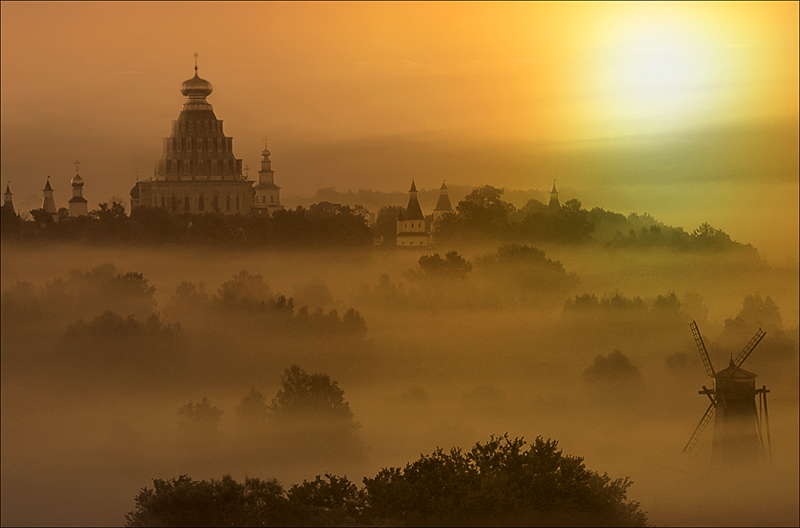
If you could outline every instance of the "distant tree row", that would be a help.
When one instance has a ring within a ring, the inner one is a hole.
[[[455,251],[447,251],[443,257],[438,253],[423,255],[418,260],[418,267],[403,271],[403,277],[409,280],[408,288],[402,283],[393,283],[388,274],[381,274],[377,285],[372,288],[364,285],[359,295],[360,300],[398,308],[440,308],[447,305],[463,308],[500,308],[522,304],[561,303],[564,295],[570,292],[579,282],[577,275],[566,271],[561,262],[548,258],[543,251],[535,247],[513,243],[499,246],[496,252],[478,257],[474,264]]]
[[[650,216],[633,213],[627,216],[597,208],[587,211],[577,199],[569,199],[558,209],[554,210],[540,201],[531,198],[520,210],[502,199],[505,190],[486,185],[474,190],[458,203],[453,214],[447,215],[434,224],[436,240],[443,241],[490,239],[495,240],[539,241],[573,244],[592,241],[603,244],[611,248],[664,248],[682,251],[742,251],[752,254],[757,253],[754,247],[733,241],[729,235],[707,223],[702,224],[690,234],[679,227],[674,228],[658,222]],[[388,207],[385,211],[387,226],[392,215],[396,218],[396,212]]]
[[[356,309],[350,308],[341,317],[335,308],[326,313],[320,306],[311,311],[306,305],[295,311],[294,300],[283,295],[274,295],[262,275],[252,275],[244,270],[221,285],[216,295],[210,296],[192,283],[185,281],[179,284],[174,295],[167,304],[164,311],[172,319],[181,320],[189,316],[198,321],[214,321],[227,320],[243,322],[254,322],[256,317],[262,324],[268,322],[272,331],[305,335],[349,335],[361,337],[366,334],[367,329],[365,320]]]
[[[211,212],[199,215],[183,214],[174,215],[161,208],[138,207],[127,216],[123,205],[114,201],[112,205],[101,203],[98,209],[90,212],[89,216],[74,218],[65,217],[55,223],[52,216],[41,209],[31,211],[32,222],[20,222],[18,218],[10,219],[3,218],[3,236],[8,239],[37,240],[81,241],[102,243],[133,242],[145,244],[158,243],[207,243],[251,247],[329,245],[339,246],[372,244],[367,210],[360,206],[353,207],[324,202],[311,205],[307,209],[299,206],[294,209],[278,210],[269,217],[246,215],[227,215]]]
[[[19,217],[3,214],[2,234],[5,239],[34,239],[99,242],[176,243],[205,243],[252,247],[327,245],[368,245],[376,238],[388,246],[396,245],[396,220],[405,207],[396,204],[379,208],[374,225],[370,226],[369,213],[365,207],[322,201],[309,206],[277,211],[270,217],[208,213],[202,215],[172,214],[163,209],[140,207],[127,216],[123,205],[115,202],[102,204],[87,217],[70,218],[64,214],[61,222],[54,222],[52,216],[41,209],[30,211],[33,222],[20,222]],[[680,227],[667,226],[648,215],[631,214],[627,216],[597,208],[587,211],[578,199],[571,199],[555,210],[536,199],[530,199],[519,209],[502,200],[504,190],[486,184],[473,190],[455,206],[455,212],[434,222],[431,215],[426,220],[439,242],[487,240],[533,242],[550,242],[571,244],[593,242],[612,248],[646,249],[663,248],[680,251],[738,251],[754,256],[758,254],[753,245],[735,242],[723,231],[705,222],[689,234]]]
[[[126,515],[127,526],[285,526],[308,525],[322,526],[361,525],[541,525],[647,526],[647,516],[638,502],[627,499],[627,492],[632,483],[628,478],[612,480],[609,476],[586,469],[582,458],[564,455],[557,442],[538,437],[529,447],[521,437],[512,439],[505,435],[475,445],[468,453],[455,448],[447,452],[439,449],[401,468],[391,467],[381,469],[375,477],[364,478],[361,490],[345,477],[326,474],[286,490],[274,479],[246,478],[242,485],[227,475],[220,480],[196,481],[185,475],[168,480],[154,479],[152,488],[143,488],[135,499],[135,510]]]

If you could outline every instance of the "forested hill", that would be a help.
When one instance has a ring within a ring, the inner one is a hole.
[[[213,211],[202,215],[172,214],[164,209],[139,207],[128,215],[121,203],[103,204],[87,216],[69,219],[64,209],[58,223],[41,208],[20,217],[3,208],[2,231],[3,241],[80,241],[94,243],[184,244],[209,243],[246,247],[335,246],[370,245],[377,242],[385,246],[396,246],[396,221],[405,205],[385,205],[376,210],[377,206],[365,205],[403,197],[374,191],[360,191],[356,193],[338,193],[330,189],[321,189],[317,198],[348,199],[335,202],[324,200],[305,207],[299,206],[277,211],[269,218],[246,215],[225,215]],[[666,225],[647,214],[632,213],[627,216],[597,207],[587,211],[578,199],[569,199],[555,209],[538,198],[528,198],[520,208],[508,201],[504,190],[486,185],[474,189],[456,202],[456,196],[467,188],[456,188],[451,199],[455,211],[435,221],[430,213],[426,218],[435,244],[470,242],[592,244],[611,248],[646,249],[659,248],[677,251],[735,251],[758,259],[756,247],[732,240],[724,231],[705,223],[690,231]],[[518,200],[536,191],[515,191],[514,199]],[[353,201],[364,202],[354,205],[341,204]]]

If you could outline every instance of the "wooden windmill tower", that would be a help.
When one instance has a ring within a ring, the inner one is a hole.
[[[715,372],[695,321],[690,326],[708,376],[714,380],[714,388],[710,389],[705,386],[698,394],[704,394],[711,400],[710,404],[684,449],[685,453],[689,454],[697,443],[703,431],[712,418],[716,415],[712,445],[712,457],[716,462],[757,463],[771,458],[771,447],[766,395],[770,392],[765,386],[756,390],[756,374],[745,370],[740,367],[765,335],[764,331],[760,329],[735,359],[731,358],[729,366],[721,371]],[[766,450],[762,432],[762,417],[766,427]],[[756,403],[758,398],[758,410]]]

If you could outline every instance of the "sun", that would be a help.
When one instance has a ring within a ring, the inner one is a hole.
[[[598,48],[599,59],[592,84],[598,106],[598,113],[610,120],[646,123],[652,128],[689,120],[701,113],[713,90],[717,68],[713,57],[714,49],[701,37],[677,26],[669,27],[661,20],[648,23],[640,23],[626,27],[618,27],[603,46]]]

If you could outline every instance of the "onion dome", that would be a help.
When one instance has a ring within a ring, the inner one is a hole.
[[[211,83],[199,77],[197,73],[197,68],[195,65],[195,74],[193,78],[183,82],[180,89],[183,95],[189,97],[197,97],[204,98],[211,94],[213,90]]]
[[[78,175],[80,174],[76,174],[71,180],[71,184],[73,188],[82,187],[84,186],[84,180]]]

